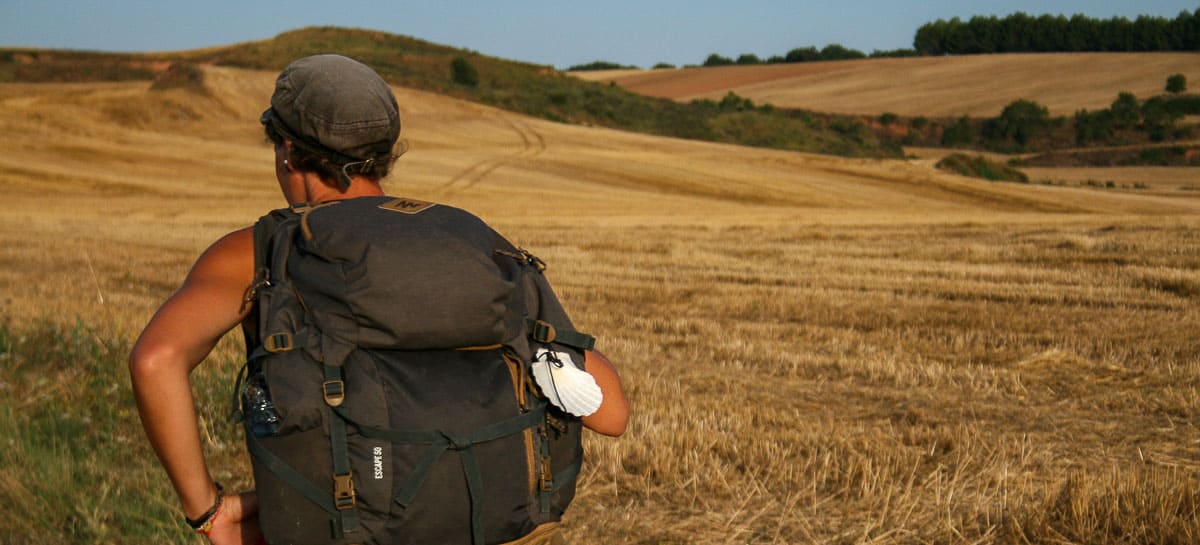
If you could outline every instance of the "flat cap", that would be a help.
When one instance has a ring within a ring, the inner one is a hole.
[[[362,63],[341,55],[326,54],[301,58],[288,65],[278,76],[270,107],[262,114],[262,124],[270,124],[284,136],[299,146],[339,164],[366,160],[390,154],[398,138],[401,127],[397,103],[389,86],[374,70]]]

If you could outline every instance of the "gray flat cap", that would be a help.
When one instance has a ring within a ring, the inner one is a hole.
[[[278,76],[270,107],[262,115],[261,123],[270,124],[289,140],[336,163],[347,163],[370,159],[391,153],[400,133],[400,122],[397,104],[391,89],[373,69],[357,61],[340,55],[325,54],[302,58],[291,63]]]

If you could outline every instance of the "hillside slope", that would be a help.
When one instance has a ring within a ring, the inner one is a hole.
[[[280,34],[274,38],[191,51],[138,54],[0,48],[0,82],[78,82],[149,81],[170,76],[173,85],[188,85],[199,64],[277,71],[301,56],[334,52],[353,57],[375,68],[389,83],[460,98],[543,119],[588,126],[601,126],[650,134],[857,157],[901,157],[900,147],[872,133],[837,124],[834,119],[795,116],[787,112],[741,108],[712,108],[641,95],[613,86],[593,83],[566,76],[551,67],[508,60],[404,36],[371,30],[330,27],[310,27]],[[472,77],[454,78],[449,67],[456,60],[466,65]]]
[[[570,216],[658,221],[732,214],[773,218],[879,214],[925,218],[931,213],[974,216],[984,212],[1047,212],[1171,213],[1197,211],[1196,203],[1136,196],[988,183],[938,173],[925,161],[855,160],[665,138],[549,122],[427,92],[396,87],[410,152],[399,162],[390,183],[395,191],[466,205],[500,217],[517,218],[548,205]],[[105,215],[118,210],[125,217],[160,216],[151,210],[182,204],[165,198],[173,193],[187,200],[184,214],[212,214],[214,218],[253,219],[255,213],[277,203],[268,149],[256,120],[271,91],[273,73],[207,66],[202,90],[173,89],[155,92],[143,83],[0,85],[0,147],[9,152],[0,157],[0,183],[16,200],[17,208],[35,219],[49,208],[63,206],[86,216],[89,208],[77,206],[98,196],[122,196],[104,207]],[[243,192],[250,197],[231,204],[228,199]]]
[[[1121,90],[1140,96],[1161,94],[1168,76],[1182,72],[1189,82],[1200,82],[1200,53],[1078,53],[1074,54],[1017,54],[906,58],[639,71],[574,72],[575,76],[594,81],[612,81],[633,92],[685,101],[697,98],[719,99],[729,92],[774,106],[853,114],[878,114],[889,112],[907,116],[996,116],[1008,102],[1021,98],[1034,100],[1048,107],[1053,115],[1071,115],[1080,108],[1098,109],[1109,106]]]

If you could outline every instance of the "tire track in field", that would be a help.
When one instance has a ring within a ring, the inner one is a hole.
[[[506,123],[520,139],[521,147],[518,151],[507,155],[483,159],[474,163],[454,176],[441,186],[441,190],[447,194],[451,194],[459,190],[469,189],[485,179],[493,172],[500,167],[513,164],[518,161],[537,157],[546,151],[547,147],[544,137],[525,122],[504,117],[500,119]]]

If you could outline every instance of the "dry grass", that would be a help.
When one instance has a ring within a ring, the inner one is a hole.
[[[757,102],[818,111],[857,114],[879,114],[890,112],[907,116],[996,116],[1011,101],[1022,98],[1036,101],[1048,107],[1053,115],[1071,115],[1081,108],[1096,109],[1108,107],[1122,90],[1146,97],[1162,93],[1167,77],[1181,72],[1191,81],[1200,81],[1200,56],[1195,53],[1091,53],[1083,54],[1008,54],[944,57],[929,57],[665,70],[573,73],[588,80],[613,81],[635,92],[681,100],[708,98],[718,100],[730,91]]]
[[[1200,344],[1193,333],[1200,320],[1200,201],[1192,198],[981,182],[936,172],[927,161],[858,161],[670,140],[540,122],[428,94],[398,89],[412,151],[398,165],[391,191],[466,206],[551,264],[550,276],[582,327],[601,337],[601,348],[618,363],[636,412],[627,436],[616,440],[589,436],[581,494],[566,520],[575,543],[1194,543],[1199,538]],[[69,324],[78,318],[119,338],[130,340],[208,242],[281,203],[271,180],[270,154],[254,121],[270,90],[271,75],[223,70],[210,74],[204,98],[179,90],[151,94],[141,85],[0,86],[0,187],[8,201],[0,222],[0,312],[16,331],[44,318]],[[200,372],[205,423],[219,478],[244,485],[249,477],[230,427],[214,423],[225,410],[227,392],[213,385],[231,381],[238,347],[232,337]],[[155,471],[145,448],[130,448],[139,471]],[[120,494],[124,468],[113,467],[105,484]],[[5,471],[4,490],[28,485]],[[20,412],[25,405],[0,399],[0,408]],[[0,537],[33,530],[0,526]],[[182,529],[162,541],[189,542]],[[66,541],[47,529],[41,542]],[[133,540],[105,533],[112,543]],[[188,110],[179,117],[150,114]]]

